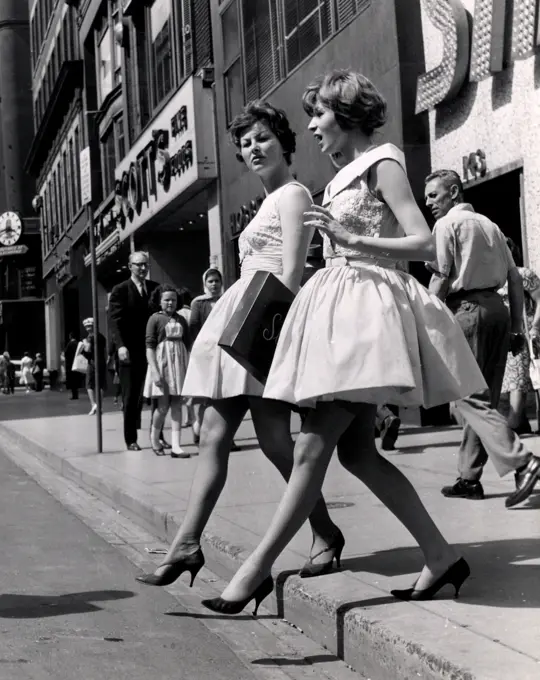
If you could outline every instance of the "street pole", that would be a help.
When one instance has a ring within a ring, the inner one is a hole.
[[[97,280],[97,269],[93,212],[92,203],[92,177],[90,147],[86,146],[81,152],[80,157],[81,195],[82,202],[86,207],[87,226],[89,235],[89,244],[91,264],[91,281],[94,340],[95,393],[97,409],[96,419],[97,435],[97,453],[103,453],[102,422],[102,400],[100,374],[100,356],[98,339],[99,335],[99,306]]]
[[[95,393],[97,408],[96,419],[97,433],[97,452],[102,454],[103,450],[102,421],[102,398],[100,374],[100,362],[104,359],[100,355],[98,336],[99,338],[99,307],[97,283],[97,268],[95,244],[94,223],[91,204],[87,207],[89,230],[89,242],[91,262],[91,279],[92,301],[92,310],[94,322],[94,356],[95,378]]]

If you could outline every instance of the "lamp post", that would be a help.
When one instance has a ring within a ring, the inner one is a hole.
[[[97,453],[103,453],[102,416],[102,399],[100,373],[100,357],[98,337],[99,333],[99,306],[97,282],[97,268],[92,200],[92,186],[93,178],[89,140],[90,124],[96,112],[92,111],[87,111],[85,116],[86,130],[85,138],[88,144],[80,153],[81,195],[82,203],[85,207],[88,228],[91,265],[92,312],[94,323],[94,360],[96,401],[97,407],[96,419]]]

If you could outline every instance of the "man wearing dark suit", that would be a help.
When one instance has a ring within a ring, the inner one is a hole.
[[[147,367],[145,336],[147,322],[152,312],[149,302],[151,294],[159,284],[146,279],[149,266],[148,254],[141,252],[133,252],[129,259],[130,278],[114,287],[111,293],[109,303],[109,317],[113,341],[118,349],[119,377],[122,390],[125,440],[128,450],[140,450],[137,440],[137,431],[140,427],[142,404],[142,396]]]

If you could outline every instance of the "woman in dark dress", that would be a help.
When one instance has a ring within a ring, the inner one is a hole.
[[[68,341],[64,349],[65,368],[66,376],[66,389],[71,390],[71,400],[75,400],[79,398],[78,392],[79,386],[79,376],[80,374],[72,370],[73,364],[77,350],[78,342],[73,332],[69,332]]]
[[[97,406],[95,393],[96,387],[96,369],[94,355],[94,345],[96,338],[94,331],[94,319],[90,317],[83,320],[83,326],[88,334],[83,343],[82,353],[88,361],[88,366],[86,376],[86,387],[91,405],[91,409],[88,415],[95,415],[97,412]],[[100,388],[102,393],[106,386],[106,366],[107,362],[106,341],[105,337],[99,332],[97,336],[98,350],[98,365]]]

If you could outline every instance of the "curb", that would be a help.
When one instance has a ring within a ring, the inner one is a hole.
[[[326,580],[324,586],[319,579],[300,579],[294,571],[276,573],[276,587],[269,608],[300,629],[308,636],[353,667],[363,677],[372,680],[411,680],[481,680],[475,675],[438,654],[431,653],[421,645],[396,634],[369,609],[362,610],[360,602],[350,603],[338,572]],[[3,446],[17,445],[42,461],[58,473],[130,517],[158,538],[169,542],[177,531],[178,525],[170,513],[156,509],[148,495],[137,498],[99,475],[79,469],[70,461],[0,424],[0,433]],[[249,552],[209,532],[204,532],[202,543],[208,568],[222,579],[230,579]],[[429,630],[436,626],[441,626],[441,635],[445,634],[444,620],[421,609],[423,623],[418,621],[419,610],[413,605],[400,608],[400,619],[410,620],[405,629],[419,633],[418,628]],[[362,589],[362,601],[376,600],[388,594],[368,584],[356,581]],[[470,632],[464,629],[457,632],[465,638],[459,644],[471,645],[474,641]],[[477,653],[494,653],[489,644]],[[336,598],[335,592],[342,595],[342,599]]]

